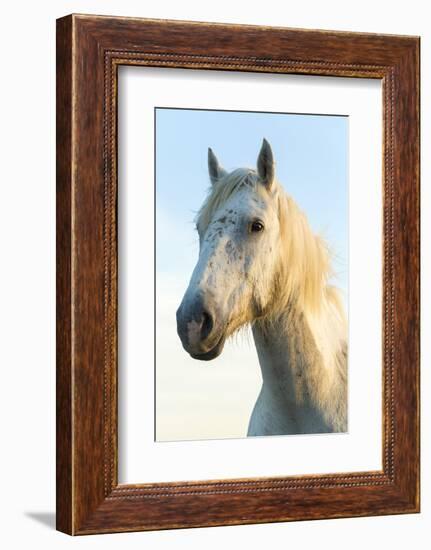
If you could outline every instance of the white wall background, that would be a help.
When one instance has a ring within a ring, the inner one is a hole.
[[[393,0],[350,2],[343,0],[304,0],[294,3],[271,0],[260,2],[219,0],[215,2],[160,0],[146,3],[135,0],[61,0],[39,3],[16,1],[3,5],[0,37],[2,49],[2,85],[0,89],[1,167],[0,232],[1,259],[0,284],[0,361],[3,379],[0,385],[1,453],[0,457],[1,485],[0,509],[2,546],[6,548],[31,547],[48,549],[69,547],[94,548],[195,548],[286,546],[308,549],[318,546],[353,550],[357,548],[386,546],[392,549],[411,547],[418,549],[427,548],[426,534],[431,520],[430,435],[430,338],[424,338],[422,349],[422,420],[423,432],[422,515],[337,520],[87,537],[74,539],[54,531],[55,359],[54,302],[55,226],[55,18],[71,12],[197,20],[422,35],[422,228],[422,323],[424,335],[431,331],[431,220],[430,166],[426,152],[431,151],[431,127],[429,98],[431,94],[431,32],[426,1],[412,0],[408,3]]]

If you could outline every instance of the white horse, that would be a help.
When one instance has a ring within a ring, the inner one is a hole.
[[[262,387],[251,416],[248,429],[248,436],[312,433],[343,432],[347,431],[347,322],[338,290],[327,283],[331,274],[328,248],[321,238],[313,234],[304,215],[275,179],[273,154],[269,144],[264,138],[257,162],[257,170],[239,168],[228,174],[220,165],[210,148],[208,152],[209,175],[213,185],[197,216],[197,228],[200,240],[199,259],[177,314],[177,329],[184,348],[194,359],[211,360],[221,353],[226,339],[244,325],[251,324],[262,374]]]

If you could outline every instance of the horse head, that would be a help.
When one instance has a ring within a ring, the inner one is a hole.
[[[208,149],[208,165],[211,187],[209,194],[197,217],[197,228],[200,243],[198,260],[183,299],[177,311],[177,331],[185,350],[195,359],[210,360],[221,354],[226,339],[242,326],[263,316],[269,304],[275,299],[274,292],[280,236],[278,197],[279,189],[274,177],[274,160],[270,144],[264,139],[257,161],[257,170],[239,168],[229,173],[222,168],[212,150]]]

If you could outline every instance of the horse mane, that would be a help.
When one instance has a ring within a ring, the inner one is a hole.
[[[284,308],[295,300],[302,310],[317,313],[327,299],[337,304],[342,305],[336,288],[327,284],[333,273],[331,262],[331,251],[328,245],[321,236],[313,233],[306,217],[294,200],[279,186],[279,220],[282,239],[282,249],[277,280],[277,296],[276,307]]]

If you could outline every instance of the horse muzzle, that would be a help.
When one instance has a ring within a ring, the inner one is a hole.
[[[190,354],[192,358],[202,360],[212,360],[220,354],[224,346],[225,338],[224,332],[220,327],[220,315],[215,305],[212,300],[205,299],[200,294],[189,300],[186,295],[176,313],[177,325],[177,331],[182,343],[184,349]]]

